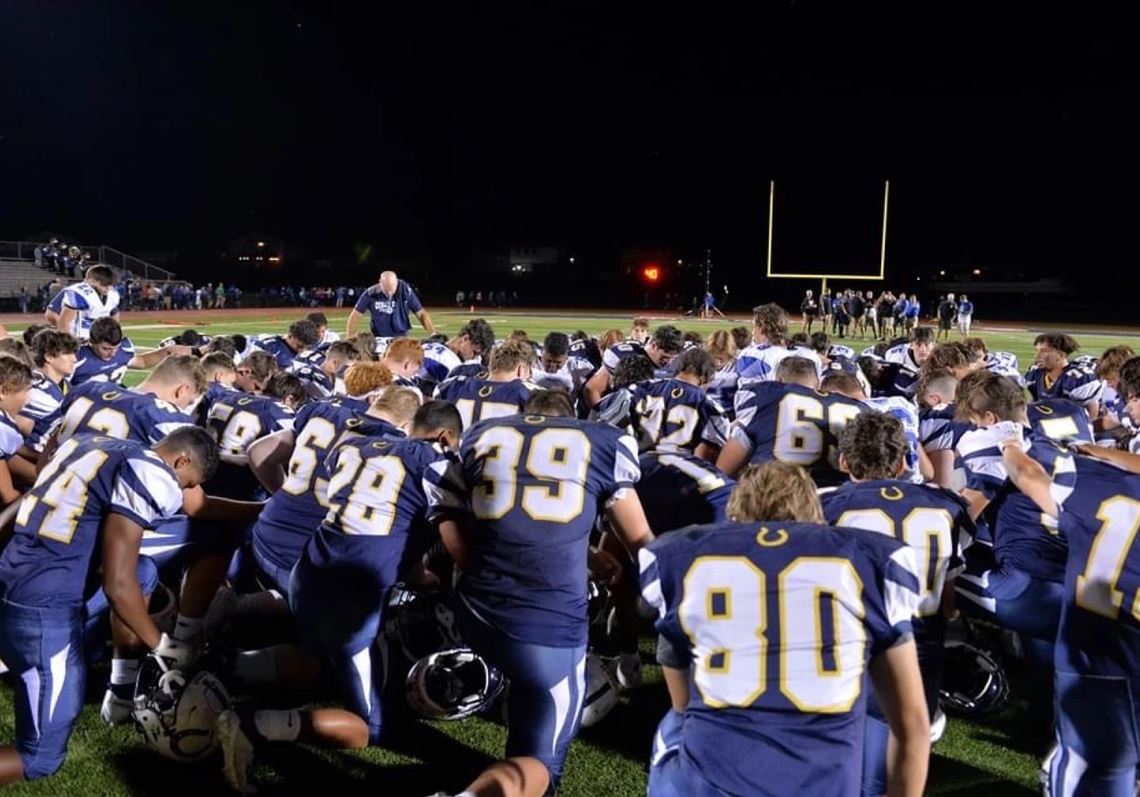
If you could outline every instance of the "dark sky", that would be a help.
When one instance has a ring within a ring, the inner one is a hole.
[[[987,18],[868,20],[829,18],[798,3],[778,4],[742,17],[642,10],[591,17],[549,11],[453,11],[432,3],[420,17],[397,16],[389,3],[115,3],[6,0],[0,7],[0,164],[6,185],[0,200],[0,238],[14,239],[48,227],[131,251],[179,250],[187,262],[220,251],[229,239],[254,231],[280,236],[316,256],[339,256],[365,240],[383,253],[456,271],[474,250],[518,242],[554,243],[613,263],[623,246],[657,247],[690,254],[711,246],[728,271],[751,273],[763,264],[768,179],[787,191],[777,209],[778,266],[790,268],[814,261],[874,261],[882,179],[893,181],[888,269],[898,274],[945,265],[1012,266],[1040,272],[1077,273],[1090,266],[1122,269],[1132,256],[1137,129],[1131,52],[1122,21],[1057,19],[1052,31],[997,25]]]

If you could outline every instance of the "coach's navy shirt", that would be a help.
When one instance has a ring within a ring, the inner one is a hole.
[[[383,293],[378,283],[362,292],[354,307],[358,313],[369,313],[371,317],[371,331],[374,336],[387,338],[406,336],[411,328],[410,315],[422,311],[422,305],[416,294],[404,280],[400,279],[394,294],[390,297]]]

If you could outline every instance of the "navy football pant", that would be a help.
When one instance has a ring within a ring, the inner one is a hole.
[[[83,608],[30,607],[0,599],[0,655],[14,675],[14,690],[16,739],[14,744],[23,764],[25,777],[30,780],[46,777],[56,772],[63,764],[70,734],[82,707],[85,687],[86,667],[83,652]]]
[[[383,729],[383,697],[387,671],[387,646],[382,632],[384,607],[388,589],[355,588],[351,579],[311,566],[303,556],[294,569],[286,592],[302,646],[318,657],[335,682],[340,701],[369,725],[369,744],[378,745]]]
[[[1045,580],[1016,569],[999,566],[994,568],[975,572],[969,570],[956,578],[955,585],[958,608],[966,614],[989,620],[1004,628],[1052,643],[1056,637],[1064,591],[1062,583]]]
[[[864,680],[868,691],[863,760],[862,794],[878,796],[887,793],[887,774],[889,726],[878,704],[868,675]],[[945,659],[945,621],[940,615],[914,620],[916,645],[923,685],[923,689],[929,717],[932,721],[938,708],[939,691],[942,683]]]
[[[570,743],[577,734],[585,691],[586,646],[570,647],[545,646],[513,639],[475,616],[460,597],[457,613],[465,642],[506,676],[510,685],[507,707],[508,734],[506,752],[507,757],[528,756],[541,760],[551,774],[551,791],[557,785]]]
[[[1108,677],[1086,677],[1071,673],[1057,672],[1055,678],[1056,727],[1058,747],[1049,761],[1050,793],[1056,797],[1134,797],[1140,754],[1137,726],[1137,705],[1140,698],[1140,681]]]

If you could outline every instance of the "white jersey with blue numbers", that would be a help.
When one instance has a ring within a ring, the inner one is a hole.
[[[784,359],[794,356],[812,360],[815,364],[819,374],[823,371],[822,361],[814,351],[807,349],[796,349],[764,343],[766,344],[752,344],[739,353],[736,360],[736,371],[739,379],[774,380],[777,368]]]
[[[424,356],[424,360],[420,370],[417,374],[417,378],[424,379],[439,383],[446,379],[451,370],[463,363],[459,356],[450,348],[444,344],[429,340],[422,345]]]
[[[24,444],[24,439],[12,418],[5,412],[0,409],[0,460],[7,461],[17,453]]]
[[[862,400],[864,404],[873,409],[896,418],[901,422],[907,442],[906,466],[902,478],[920,484],[923,480],[920,469],[920,457],[918,450],[921,445],[920,422],[917,406],[911,400],[898,396],[890,396]]]
[[[71,329],[67,331],[81,341],[89,338],[91,323],[97,319],[116,316],[119,311],[120,296],[116,288],[110,286],[105,297],[86,281],[66,287],[63,292],[62,307],[76,310],[76,318]]]

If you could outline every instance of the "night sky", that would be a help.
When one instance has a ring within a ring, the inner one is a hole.
[[[1131,49],[1120,21],[1056,19],[1052,32],[996,25],[989,19],[898,18],[889,32],[876,20],[836,20],[792,2],[747,17],[667,15],[660,8],[591,17],[551,12],[452,11],[432,3],[423,17],[402,16],[386,3],[79,3],[6,1],[0,7],[0,164],[6,185],[0,200],[0,238],[16,239],[47,228],[132,251],[179,251],[179,272],[206,274],[229,240],[254,231],[281,237],[313,257],[344,257],[356,243],[371,242],[380,262],[458,272],[478,253],[523,243],[558,245],[603,268],[616,268],[623,249],[655,248],[692,257],[711,246],[726,278],[742,280],[763,268],[769,179],[778,181],[776,266],[789,270],[821,262],[874,265],[883,178],[893,181],[888,273],[897,280],[943,266],[1007,267],[1034,273],[1077,274],[1090,267],[1126,272],[1131,265],[1137,132]]]

